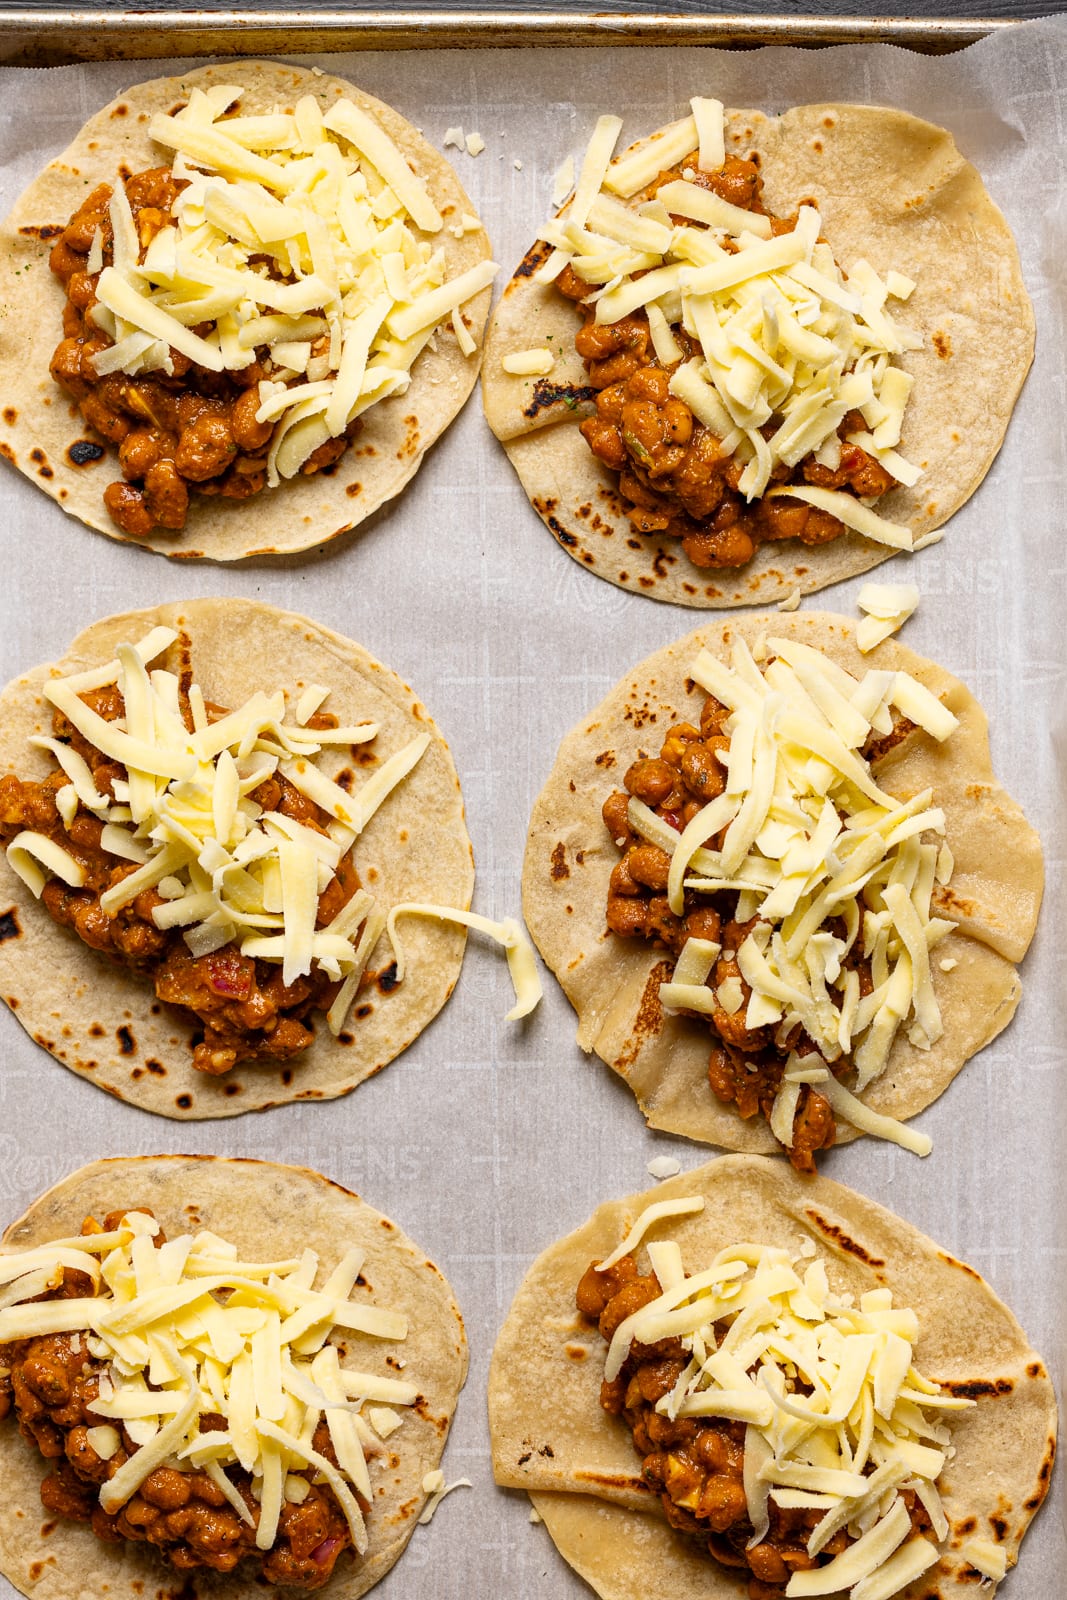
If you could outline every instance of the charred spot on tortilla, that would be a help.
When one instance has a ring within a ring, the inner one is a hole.
[[[980,1397],[1002,1397],[1011,1394],[1014,1387],[1012,1380],[1008,1379],[989,1380],[985,1379],[959,1380],[944,1379],[941,1386],[957,1397],[974,1399]],[[979,1281],[983,1281],[978,1273]]]
[[[68,447],[67,455],[72,464],[79,467],[102,459],[105,454],[105,450],[103,446],[89,440],[79,439]]]
[[[541,241],[537,241],[527,252],[514,274],[515,278],[529,278],[547,259],[551,252],[550,246]]]
[[[589,385],[557,384],[544,379],[539,379],[535,382],[531,401],[523,410],[523,415],[529,419],[537,418],[541,412],[561,404],[573,412],[579,406],[596,400],[597,389]],[[578,511],[579,515],[588,517],[591,509],[587,507]]]
[[[839,1224],[821,1216],[816,1211],[808,1209],[806,1214],[812,1223],[827,1240],[836,1248],[857,1258],[873,1269],[885,1267],[885,1260],[870,1253],[862,1244],[851,1238]]]
[[[20,937],[22,931],[19,924],[16,908],[12,907],[0,915],[0,943]]]
[[[965,1263],[946,1253],[941,1253],[941,1257],[947,1265],[974,1276],[979,1276],[975,1270]]]

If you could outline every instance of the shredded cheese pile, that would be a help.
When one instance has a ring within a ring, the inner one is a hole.
[[[237,1248],[211,1231],[182,1236],[155,1248],[158,1222],[143,1213],[131,1212],[116,1230],[63,1239],[21,1253],[0,1255],[0,1343],[65,1332],[87,1333],[87,1352],[106,1366],[92,1410],[107,1420],[88,1431],[96,1454],[109,1461],[120,1448],[120,1426],[138,1447],[100,1489],[100,1505],[114,1514],[159,1466],[207,1473],[245,1523],[256,1528],[257,1548],[272,1548],[283,1503],[303,1501],[310,1480],[328,1483],[348,1523],[356,1551],[367,1550],[366,1524],[355,1494],[373,1500],[366,1447],[395,1429],[402,1419],[393,1408],[411,1406],[419,1396],[417,1384],[343,1367],[330,1335],[338,1330],[393,1342],[407,1339],[407,1318],[397,1311],[350,1298],[366,1259],[363,1249],[349,1248],[318,1288],[319,1257],[309,1248],[299,1258],[254,1264],[241,1260]],[[61,1284],[64,1267],[89,1275],[97,1292],[92,1296],[20,1303]],[[253,1515],[228,1473],[236,1467],[249,1474],[259,1516]],[[313,1448],[314,1432],[325,1417],[338,1467]],[[221,1413],[226,1428],[201,1432],[201,1417]]]
[[[930,1139],[873,1112],[831,1074],[827,1064],[851,1055],[858,1094],[882,1072],[900,1028],[916,1048],[927,1049],[942,1035],[942,1021],[931,977],[930,951],[956,925],[931,913],[933,886],[947,882],[954,864],[944,836],[945,818],[928,788],[902,801],[882,791],[858,752],[871,735],[893,732],[892,707],[940,742],[958,725],[956,717],[916,679],[903,672],[868,670],[859,681],[818,650],[793,640],[769,637],[757,647],[763,671],[742,639],[733,644],[729,667],[703,649],[688,671],[690,679],[729,708],[725,791],[700,810],[680,834],[639,799],[629,799],[630,828],[671,855],[667,894],[672,912],[683,915],[686,890],[709,895],[737,891],[736,921],[760,920],[733,954],[751,992],[744,1018],[747,1029],[772,1026],[781,1049],[799,1023],[820,1054],[790,1054],[769,1123],[779,1141],[789,1147],[802,1084],[811,1083],[853,1125],[926,1155]],[[714,988],[707,982],[723,949],[713,941],[690,938],[682,948],[671,981],[659,987],[663,1005],[711,1016],[717,1005],[733,1016],[744,1004],[741,982],[728,978]],[[861,998],[859,974],[843,964],[856,945],[870,964],[874,989]],[[844,921],[844,937],[828,925]],[[707,843],[722,834],[720,849]]]
[[[512,1016],[526,1015],[541,995],[529,942],[513,919],[499,925],[462,909],[415,904],[387,908],[359,888],[327,926],[316,928],[320,895],[330,886],[339,864],[385,800],[416,766],[430,744],[429,733],[420,734],[389,756],[353,796],[315,765],[326,750],[368,742],[379,732],[375,723],[312,729],[306,724],[328,697],[329,689],[313,685],[303,692],[289,721],[284,691],[257,692],[243,706],[211,722],[198,684],[187,691],[194,731],[187,731],[180,712],[178,676],[149,665],[179,637],[173,628],[156,627],[138,645],[119,645],[116,659],[98,669],[46,682],[43,693],[96,749],[127,768],[128,777],[113,783],[114,799],[97,791],[91,769],[74,748],[54,738],[37,736],[29,742],[52,753],[69,781],[55,796],[60,815],[68,828],[82,805],[104,824],[100,846],[136,868],[100,895],[101,908],[112,917],[150,888],[166,901],[151,912],[159,930],[181,928],[190,953],[198,958],[233,942],[246,957],[281,962],[286,985],[317,967],[342,984],[326,1016],[332,1033],[340,1032],[379,936],[406,911],[475,927],[503,943],[518,992]],[[23,829],[7,846],[7,859],[38,898],[51,874],[77,889],[85,882],[84,868],[67,849],[41,832]],[[258,805],[251,793],[277,773],[328,814],[326,833]],[[117,683],[125,703],[125,716],[110,723],[87,706],[81,694]]]
[[[490,284],[498,268],[483,261],[447,282],[444,251],[431,243],[444,222],[424,183],[383,128],[350,100],[339,98],[325,113],[313,95],[300,98],[292,112],[224,116],[245,92],[236,86],[195,89],[181,112],[152,116],[150,138],[174,153],[173,175],[188,181],[165,224],[143,250],[124,186],[117,183],[108,209],[114,237],[114,263],[104,268],[100,233],[89,257],[89,270],[100,272],[93,318],[116,342],[93,359],[96,373],[172,371],[171,348],[211,371],[240,371],[268,349],[273,375],[260,383],[258,421],[276,423],[268,457],[268,482],[292,477],[311,454],[377,401],[408,388],[411,366],[441,321],[448,317],[465,356],[477,348],[460,314],[462,305]],[[210,322],[206,336],[192,329]]]
[[[844,274],[821,236],[822,220],[814,206],[801,204],[793,231],[772,238],[771,218],[733,205],[696,183],[693,174],[721,170],[726,156],[722,103],[694,98],[691,116],[669,126],[632,153],[612,161],[622,119],[599,118],[571,200],[561,215],[541,228],[539,237],[554,248],[534,280],[550,284],[567,265],[591,286],[584,304],[596,304],[596,322],[606,325],[644,309],[657,358],[673,370],[669,388],[720,441],[719,453],[745,463],[738,487],[748,500],[785,494],[833,514],[849,528],[890,547],[912,548],[911,529],[880,517],[853,494],[803,485],[768,487],[779,463],[792,468],[812,451],[820,464],[836,471],[840,461],[839,426],[849,411],[861,411],[867,428],[848,436],[906,486],[915,484],[921,471],[896,451],[913,378],[894,362],[902,353],[922,347],[921,336],[897,324],[885,306],[888,298],[907,299],[915,283],[893,270],[884,279],[862,258]],[[654,199],[633,203],[661,172],[689,160],[682,177],[660,187]],[[688,361],[672,330],[680,326],[702,349]],[[768,440],[761,431],[773,417],[779,426]]]
[[[824,1264],[816,1258],[799,1277],[787,1250],[745,1242],[721,1249],[708,1268],[686,1278],[678,1242],[663,1239],[646,1245],[662,1294],[622,1322],[611,1339],[604,1373],[609,1382],[621,1372],[632,1342],[647,1345],[678,1336],[690,1358],[673,1389],[658,1402],[655,1410],[669,1417],[721,1417],[746,1424],[743,1481],[754,1548],[769,1533],[769,1501],[784,1509],[822,1510],[806,1546],[814,1559],[841,1528],[856,1542],[820,1567],[792,1573],[784,1593],[789,1600],[848,1592],[851,1600],[886,1600],[937,1563],[941,1550],[930,1538],[914,1534],[902,1491],[913,1492],[929,1516],[935,1540],[944,1543],[950,1530],[935,1483],[952,1449],[943,1414],[970,1408],[975,1402],[946,1395],[913,1364],[920,1324],[913,1310],[894,1306],[888,1288],[865,1292],[856,1308],[852,1297],[832,1293]],[[634,1248],[655,1220],[702,1211],[702,1198],[656,1203],[640,1215],[626,1240],[598,1269],[605,1270]]]

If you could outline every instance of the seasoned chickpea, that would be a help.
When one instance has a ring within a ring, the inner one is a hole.
[[[241,450],[251,452],[262,449],[269,441],[274,427],[270,421],[258,422],[256,416],[260,403],[258,390],[250,387],[239,398],[234,405],[231,418],[231,428],[235,442]]]
[[[85,271],[77,271],[71,275],[67,285],[67,295],[71,304],[81,310],[85,310],[96,302],[96,280]]]
[[[685,917],[686,937],[702,939],[720,943],[721,919],[718,912],[712,906],[702,906],[690,913]]]
[[[747,1503],[741,1479],[728,1474],[716,1474],[708,1479],[700,1495],[699,1515],[708,1521],[712,1529],[718,1532],[724,1532],[736,1522],[747,1515]]]
[[[170,530],[179,530],[184,527],[189,503],[188,490],[173,461],[164,459],[151,466],[145,476],[144,484],[145,504],[150,514],[159,525]]]
[[[132,425],[129,419],[111,407],[103,393],[96,391],[91,391],[83,396],[80,402],[82,414],[89,426],[111,443],[120,444],[131,430]]]
[[[641,896],[641,887],[630,873],[629,853],[613,866],[609,882],[609,896],[619,896],[630,898]]]
[[[144,497],[140,490],[120,481],[108,485],[104,492],[104,503],[112,519],[123,532],[132,537],[146,537],[151,534],[154,524],[151,516],[145,506]]]
[[[141,482],[149,470],[159,462],[169,441],[162,433],[152,428],[134,428],[119,446],[119,462],[125,478],[130,482]]]
[[[643,899],[628,898],[609,896],[606,908],[606,922],[609,930],[622,937],[636,937],[644,935],[647,921],[646,904]]]
[[[700,728],[702,739],[707,740],[713,736],[721,734],[723,725],[731,714],[728,708],[710,695],[701,711],[700,720]]]
[[[628,819],[628,806],[630,795],[617,790],[607,798],[602,808],[602,815],[605,826],[613,840],[629,841],[631,836]]]
[[[768,1542],[747,1549],[746,1556],[750,1567],[755,1576],[763,1582],[771,1584],[784,1584],[789,1576],[789,1571],[777,1550]]]
[[[149,1475],[142,1484],[139,1493],[150,1504],[164,1511],[174,1511],[187,1504],[191,1496],[188,1474],[168,1468],[158,1468]]]
[[[642,844],[631,849],[625,859],[625,864],[633,881],[654,890],[666,890],[670,864],[670,858],[665,851],[652,844]]]
[[[652,807],[659,805],[669,796],[675,785],[675,772],[663,759],[645,759],[637,760],[625,773],[624,784],[631,795]]]
[[[682,756],[681,767],[682,775],[688,788],[703,801],[707,802],[721,795],[725,788],[726,776],[724,767],[719,758],[720,751],[728,747],[728,740],[717,740],[713,742],[691,742]]]
[[[54,352],[50,364],[50,372],[55,382],[77,398],[87,391],[88,386],[82,375],[82,346],[78,339],[72,336],[63,339]]]
[[[726,568],[740,566],[748,562],[755,552],[755,541],[745,527],[738,521],[719,532],[699,533],[686,536],[682,541],[685,552],[694,565],[707,568]]]
[[[663,434],[660,410],[654,403],[630,400],[623,407],[622,419],[623,439],[628,451],[643,465],[650,465],[655,455],[661,447]]]
[[[659,1297],[661,1290],[657,1279],[651,1275],[637,1277],[625,1283],[605,1307],[599,1319],[599,1330],[605,1339],[610,1340],[615,1331],[627,1317]]]
[[[807,545],[815,545],[830,542],[840,536],[844,530],[844,524],[829,513],[812,507],[803,532],[800,536],[801,542]]]
[[[665,403],[663,413],[664,432],[667,440],[674,446],[687,446],[691,440],[693,429],[693,416],[687,404],[672,396]]]
[[[175,465],[182,477],[194,482],[203,482],[223,472],[236,454],[237,446],[226,418],[208,412],[182,430],[175,454]]]
[[[636,399],[651,401],[656,407],[662,407],[668,402],[670,393],[669,386],[669,375],[665,369],[657,366],[646,366],[634,375],[629,385],[630,394]]]
[[[661,759],[675,769],[680,768],[686,749],[690,743],[700,739],[699,730],[691,724],[682,722],[673,727],[665,740],[661,752]]]

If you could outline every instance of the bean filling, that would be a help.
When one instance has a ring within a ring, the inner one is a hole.
[[[57,810],[56,794],[70,782],[59,769],[41,782],[24,781],[12,774],[0,778],[0,840],[7,842],[25,828],[43,833],[73,857],[85,871],[85,885],[75,889],[54,877],[43,887],[41,902],[58,924],[71,928],[83,942],[110,960],[151,978],[157,997],[183,1011],[200,1026],[193,1038],[193,1066],[208,1075],[224,1075],[240,1061],[284,1061],[300,1054],[315,1038],[310,1013],[328,1010],[340,986],[317,967],[286,986],[279,963],[245,957],[232,943],[198,958],[191,954],[180,930],[161,931],[151,913],[166,901],[151,887],[112,916],[100,906],[100,896],[138,867],[103,848],[101,820],[80,805],[68,828]],[[324,835],[331,818],[283,777],[276,774],[250,793],[263,810],[276,811]],[[53,713],[53,732],[87,761],[99,793],[113,797],[113,783],[127,780],[127,769],[92,746],[57,708]],[[361,885],[350,850],[339,862],[336,875],[319,899],[317,927],[330,923]],[[108,722],[125,715],[122,691],[112,686],[82,694],[81,699]],[[325,712],[309,718],[308,727],[337,726],[336,718]],[[185,694],[179,699],[186,728],[194,726]],[[207,706],[212,722],[226,714],[223,707]]]
[[[845,524],[828,512],[785,496],[748,502],[737,488],[746,463],[719,453],[719,439],[696,418],[686,403],[670,392],[669,381],[678,364],[664,365],[655,353],[646,312],[640,310],[611,324],[597,324],[593,305],[584,307],[585,319],[575,341],[597,395],[596,414],[581,423],[581,431],[595,456],[618,475],[618,489],[635,533],[680,538],[686,557],[701,568],[731,568],[746,565],[762,542],[796,538],[809,547],[830,542],[845,533]],[[846,436],[867,429],[861,413],[851,410],[839,425],[840,461],[835,469],[819,464],[810,453],[793,468],[779,463],[770,474],[773,485],[793,483],[846,491],[866,500],[884,495],[896,482],[882,464],[858,446],[846,443]],[[762,180],[756,163],[729,155],[721,172],[704,173],[685,168],[685,178],[741,208],[768,216],[762,203]],[[567,266],[555,282],[562,293],[576,302],[586,301],[592,286]],[[671,329],[685,361],[700,353],[701,346],[681,327]],[[662,185],[682,177],[680,168],[661,173],[643,197],[651,200]],[[796,221],[770,217],[774,236],[791,231]],[[760,430],[768,440],[780,425],[773,418]]]
[[[96,1536],[107,1543],[150,1542],[180,1572],[203,1568],[229,1574],[244,1560],[255,1563],[257,1581],[310,1591],[326,1584],[342,1551],[352,1545],[347,1521],[328,1486],[309,1483],[306,1498],[298,1504],[284,1501],[275,1542],[269,1551],[258,1551],[255,1541],[258,1508],[249,1476],[233,1468],[228,1474],[252,1515],[253,1524],[245,1523],[207,1473],[157,1467],[116,1513],[105,1512],[98,1500],[100,1489],[138,1449],[124,1427],[93,1411],[105,1365],[90,1354],[83,1333],[47,1335],[0,1346],[0,1419],[14,1411],[22,1436],[35,1445],[50,1469],[39,1490],[45,1511],[88,1524]],[[93,1294],[92,1282],[85,1274],[64,1268],[62,1284],[40,1300],[75,1298]],[[89,1430],[105,1425],[119,1428],[120,1448],[106,1460],[93,1448]],[[313,1448],[337,1465],[326,1423],[320,1422],[313,1439]],[[203,1432],[227,1426],[221,1414],[201,1417]],[[118,1211],[105,1218],[104,1229],[117,1228],[126,1211]],[[89,1218],[82,1232],[99,1232],[99,1226]],[[158,1248],[166,1239],[161,1230],[153,1241]]]
[[[672,912],[667,897],[670,854],[633,832],[626,813],[631,796],[643,802],[679,834],[704,806],[724,792],[730,739],[723,729],[730,712],[709,694],[700,712],[699,727],[683,721],[672,724],[657,757],[639,757],[624,774],[624,790],[612,793],[602,807],[603,821],[621,855],[609,879],[606,913],[607,928],[623,938],[643,939],[677,957],[690,937],[719,943],[722,949],[707,982],[715,992],[728,979],[739,985],[740,1005],[730,1012],[717,1000],[712,1015],[700,1018],[710,1024],[712,1042],[707,1076],[712,1091],[722,1103],[736,1105],[740,1117],[770,1116],[790,1051],[802,1056],[816,1052],[816,1046],[798,1023],[784,1039],[772,1026],[747,1029],[744,1018],[752,992],[737,963],[737,951],[760,918],[737,921],[738,892],[727,889],[713,894],[686,889],[683,915]],[[788,1157],[798,1171],[815,1171],[814,1152],[834,1145],[837,1124],[829,1101],[811,1084],[802,1085]],[[870,742],[861,753],[872,762],[904,738],[913,725],[899,718],[892,734]],[[841,964],[858,972],[861,996],[872,992],[871,972],[856,943]],[[836,1077],[845,1077],[852,1065],[847,1055],[827,1064]],[[844,937],[844,921],[827,924],[835,935]],[[711,848],[720,848],[724,831],[708,841]]]
[[[833,1536],[814,1560],[805,1549],[811,1533],[824,1514],[822,1509],[783,1509],[772,1496],[768,1503],[770,1527],[763,1541],[749,1548],[753,1533],[743,1483],[745,1424],[718,1418],[670,1418],[656,1410],[656,1403],[672,1390],[690,1358],[680,1339],[672,1338],[647,1346],[634,1342],[617,1378],[601,1383],[600,1405],[609,1415],[621,1418],[631,1430],[634,1448],[642,1462],[642,1476],[659,1498],[667,1521],[692,1547],[748,1577],[748,1600],[781,1600],[791,1574],[823,1565],[852,1543],[845,1529]],[[575,1292],[578,1310],[608,1341],[625,1319],[660,1296],[662,1288],[655,1274],[641,1276],[631,1254],[603,1273],[591,1264]],[[911,1491],[901,1491],[916,1533],[931,1526],[924,1508]],[[726,1332],[723,1324],[715,1329],[717,1337]]]
[[[54,244],[49,265],[64,286],[63,338],[51,358],[51,377],[74,399],[87,425],[116,448],[123,479],[109,484],[102,496],[112,521],[130,538],[147,538],[158,529],[174,533],[184,528],[192,494],[244,500],[259,492],[267,483],[267,459],[275,423],[258,421],[260,381],[278,377],[265,346],[244,369],[213,373],[172,348],[169,353],[171,370],[133,378],[120,371],[98,377],[92,359],[114,342],[92,317],[99,274],[88,271],[88,256],[98,229],[103,247],[103,267],[113,264],[113,235],[108,209],[113,189],[104,183],[91,192]],[[174,200],[187,185],[167,168],[154,168],[124,179],[139,241],[141,261],[155,236],[171,223]],[[307,476],[335,465],[362,424],[357,418],[342,435],[325,441],[300,467]],[[326,352],[325,337],[312,345],[312,356]],[[206,336],[211,326],[204,322],[192,330]]]

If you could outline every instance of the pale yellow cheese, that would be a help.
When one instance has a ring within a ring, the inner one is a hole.
[[[920,1330],[912,1311],[894,1306],[891,1292],[880,1289],[863,1295],[857,1308],[851,1296],[836,1296],[812,1240],[806,1238],[800,1255],[808,1261],[801,1277],[786,1251],[756,1243],[722,1249],[709,1266],[686,1277],[678,1244],[662,1237],[645,1242],[662,1293],[623,1321],[610,1340],[604,1377],[615,1380],[633,1343],[649,1346],[664,1338],[680,1338],[688,1360],[672,1390],[655,1405],[666,1418],[707,1416],[745,1421],[744,1491],[755,1545],[767,1535],[770,1498],[783,1508],[813,1508],[822,1512],[806,1543],[814,1559],[842,1528],[851,1536],[846,1549],[831,1560],[790,1577],[786,1596],[848,1594],[854,1600],[887,1600],[938,1560],[944,1545],[914,1534],[902,1489],[910,1489],[933,1510],[942,1542],[949,1533],[934,1483],[944,1463],[951,1436],[936,1411],[960,1404],[915,1370],[913,1350]],[[698,1197],[648,1206],[598,1270],[606,1270],[632,1251],[659,1222],[702,1205]]]
[[[275,363],[273,406],[260,420],[277,422],[267,467],[270,484],[297,472],[318,445],[341,433],[366,406],[405,386],[422,345],[410,336],[448,316],[490,281],[495,269],[485,267],[445,282],[443,253],[432,248],[443,222],[426,186],[396,144],[369,115],[342,98],[325,113],[306,95],[292,111],[255,117],[227,116],[243,92],[231,87],[228,100],[194,93],[184,110],[152,118],[148,132],[174,153],[175,171],[189,181],[172,206],[172,215],[142,253],[124,187],[118,184],[109,206],[115,241],[112,264],[100,271],[94,317],[115,342],[98,357],[97,371],[172,371],[171,348],[213,371],[237,370],[250,364],[259,345],[268,345]],[[370,369],[384,358],[402,362],[390,384],[365,394]],[[406,313],[396,338],[386,322],[392,312]],[[472,356],[477,344],[465,329],[459,347]],[[276,381],[306,373],[310,385]],[[204,322],[214,325],[204,338],[191,329]]]
[[[353,794],[342,788],[315,764],[329,745],[363,743],[378,732],[372,723],[314,731],[305,724],[329,695],[325,686],[310,686],[299,696],[295,721],[289,718],[284,693],[258,691],[245,703],[209,724],[198,685],[186,686],[195,729],[189,733],[179,715],[179,682],[173,673],[147,666],[175,640],[174,630],[156,629],[137,646],[119,644],[115,661],[100,669],[45,683],[44,693],[97,749],[126,767],[127,777],[114,783],[115,801],[97,792],[88,764],[62,743],[40,737],[34,742],[56,754],[71,783],[59,793],[73,797],[61,815],[72,826],[80,800],[102,822],[102,846],[136,868],[101,895],[101,909],[112,917],[144,890],[158,886],[163,901],[152,915],[161,930],[179,929],[192,954],[200,956],[231,943],[255,959],[281,962],[286,985],[317,966],[342,985],[327,1018],[332,1031],[339,1034],[367,963],[385,924],[387,910],[361,889],[327,928],[316,928],[320,895],[331,884],[344,854],[391,795],[404,806],[403,783],[431,746],[430,734],[420,733],[381,762]],[[36,896],[52,876],[80,888],[85,874],[72,854],[46,835],[23,829],[6,848],[9,863]],[[250,794],[277,771],[335,819],[328,835],[279,813],[263,811]],[[517,924],[509,921],[500,934],[522,999],[514,1015],[524,1015],[541,994],[532,953]],[[109,722],[88,707],[78,692],[115,682],[124,696],[125,717]],[[463,919],[470,914],[438,906],[430,914]]]
[[[454,923],[483,933],[504,947],[515,994],[515,1004],[505,1016],[508,1021],[518,1020],[530,1013],[541,1000],[542,988],[531,946],[520,924],[513,917],[497,922],[474,912],[424,903],[412,902],[393,906],[388,914],[387,927],[388,936],[393,948],[397,980],[401,980],[406,969],[406,958],[396,930],[397,919],[403,915],[416,915],[447,923]]]
[[[345,1371],[329,1338],[333,1328],[357,1328],[369,1337],[403,1340],[407,1319],[388,1309],[350,1300],[365,1252],[351,1250],[317,1290],[318,1258],[309,1250],[293,1261],[244,1264],[233,1247],[209,1232],[171,1240],[159,1251],[150,1242],[159,1225],[141,1214],[129,1213],[118,1229],[0,1257],[0,1276],[16,1276],[24,1297],[35,1296],[34,1263],[50,1256],[55,1274],[67,1265],[100,1279],[96,1255],[107,1251],[102,1292],[94,1298],[20,1303],[0,1311],[9,1338],[77,1328],[88,1331],[92,1353],[105,1363],[95,1407],[99,1415],[120,1420],[139,1447],[100,1489],[101,1506],[116,1512],[161,1463],[206,1470],[242,1519],[257,1526],[256,1545],[271,1549],[283,1500],[302,1498],[294,1472],[309,1467],[328,1482],[348,1520],[357,1551],[366,1549],[366,1528],[353,1489],[370,1501],[375,1491],[358,1438],[360,1396],[377,1395],[390,1400],[390,1433],[404,1422],[392,1405],[409,1406],[418,1398],[418,1386],[375,1374]],[[325,1410],[340,1470],[303,1442]],[[226,1470],[239,1465],[250,1474],[259,1517],[254,1520]],[[108,1422],[90,1431],[90,1441],[104,1460],[114,1455],[121,1441]],[[227,1427],[201,1435],[200,1418],[206,1412],[221,1412]],[[315,1329],[308,1353],[295,1329]]]
[[[865,583],[860,590],[857,601],[860,610],[867,613],[856,627],[857,644],[862,653],[867,653],[900,629],[917,607],[919,600],[919,592],[916,586],[908,584],[884,585]]]
[[[518,376],[543,376],[551,372],[555,359],[548,348],[534,348],[529,350],[510,353],[502,358],[502,365],[505,372]]]
[[[730,204],[697,181],[701,171],[716,171],[726,159],[721,101],[694,98],[693,114],[606,166],[619,119],[600,119],[570,208],[540,231],[553,253],[534,275],[538,283],[552,283],[566,264],[595,288],[586,300],[603,326],[645,309],[657,359],[673,371],[670,386],[720,442],[720,454],[741,461],[740,492],[752,500],[766,493],[779,463],[794,467],[809,454],[836,449],[835,468],[841,451],[838,430],[849,410],[861,409],[870,431],[852,436],[902,484],[914,485],[921,472],[896,452],[912,379],[894,360],[922,344],[918,336],[896,324],[886,309],[887,298],[910,292],[910,281],[893,271],[884,281],[866,261],[853,262],[846,277],[820,236],[822,221],[813,205],[801,204],[792,230],[775,236],[770,216]],[[849,528],[879,542],[912,549],[911,530],[879,517],[850,493],[801,487],[798,496],[837,515]],[[697,160],[661,186],[652,202],[633,199],[665,171],[695,154]],[[686,362],[673,330],[679,327],[700,344],[700,354]],[[778,425],[769,440],[763,431],[772,417]]]
[[[677,915],[685,909],[685,895],[739,891],[738,919],[759,918],[735,954],[740,975],[709,986],[713,946],[695,940],[684,946],[670,981],[659,986],[660,1004],[700,1015],[739,1014],[747,996],[746,1027],[802,1025],[817,1053],[788,1060],[771,1116],[772,1132],[789,1147],[802,1084],[813,1084],[847,1122],[926,1155],[930,1139],[870,1110],[856,1097],[884,1070],[895,1039],[903,1028],[911,1045],[926,1050],[938,1041],[942,1024],[928,955],[952,925],[930,915],[931,888],[952,870],[942,839],[946,818],[927,789],[902,802],[883,792],[859,752],[873,732],[890,732],[894,705],[937,738],[947,737],[957,720],[938,699],[908,674],[868,672],[860,681],[809,645],[772,636],[761,641],[762,672],[743,641],[734,645],[728,665],[702,650],[687,674],[728,708],[725,792],[701,808],[679,834],[638,800],[628,803],[629,827],[671,855],[666,896]],[[856,941],[871,965],[873,990],[861,999],[858,974],[844,960]],[[828,1065],[851,1055],[856,1093],[831,1076]]]

